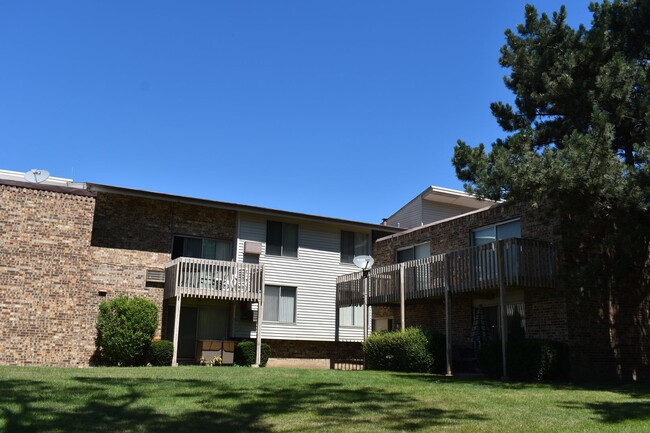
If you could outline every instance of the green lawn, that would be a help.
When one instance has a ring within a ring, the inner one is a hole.
[[[480,432],[565,431],[570,432],[621,431],[650,431],[650,388],[637,386],[609,387],[587,387],[509,383],[491,381],[452,379],[439,376],[365,371],[321,371],[277,369],[185,367],[171,368],[103,368],[77,369],[0,367],[0,431],[9,432],[149,432],[162,433],[185,432],[346,432],[455,431]]]

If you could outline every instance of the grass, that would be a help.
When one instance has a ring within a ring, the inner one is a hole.
[[[495,381],[469,380],[429,375],[366,371],[322,371],[275,369],[186,367],[170,368],[101,368],[81,369],[0,367],[0,432],[204,432],[215,431],[264,433],[269,432],[427,432],[431,431],[532,432],[621,432],[650,431],[650,388],[641,386],[581,387],[565,385],[503,383]]]

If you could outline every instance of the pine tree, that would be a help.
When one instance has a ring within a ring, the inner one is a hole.
[[[491,110],[506,136],[493,142],[489,151],[482,143],[474,148],[459,140],[452,161],[459,179],[464,181],[467,190],[481,197],[523,203],[547,213],[556,222],[562,241],[563,282],[570,305],[575,305],[577,316],[590,321],[591,331],[608,340],[612,358],[621,365],[620,376],[650,375],[650,272],[649,268],[650,212],[650,1],[617,0],[589,5],[593,16],[591,27],[572,28],[566,22],[566,11],[564,7],[550,17],[529,5],[525,8],[525,23],[505,32],[507,44],[501,48],[500,64],[510,70],[504,84],[515,94],[514,106],[501,102],[491,103]]]

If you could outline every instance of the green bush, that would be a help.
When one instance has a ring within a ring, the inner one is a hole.
[[[97,325],[98,336],[96,340],[97,352],[102,363],[109,365],[132,366],[146,364],[151,342],[158,325],[158,314],[156,304],[144,298],[135,298],[119,297],[100,304]]]
[[[568,347],[563,343],[545,340],[526,339],[509,342],[507,349],[508,373],[509,377],[516,380],[527,381],[566,380],[569,376],[569,366]],[[502,377],[502,357],[500,340],[484,343],[478,353],[481,370],[486,376],[495,378]]]
[[[380,332],[373,333],[363,345],[363,351],[368,369],[408,372],[436,372],[444,369],[445,349],[445,338],[439,334],[430,334],[417,327],[404,329],[404,331]]]
[[[250,366],[256,363],[256,343],[251,341],[245,341],[237,344],[235,348],[234,357],[234,361],[237,365],[244,366]],[[260,367],[264,367],[266,365],[271,353],[271,349],[269,345],[265,343],[261,343],[261,362]]]
[[[160,340],[152,343],[150,348],[150,352],[149,361],[153,366],[170,366],[172,362],[173,354],[173,342],[166,340]]]

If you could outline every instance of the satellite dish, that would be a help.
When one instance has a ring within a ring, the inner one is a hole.
[[[353,258],[353,263],[359,268],[363,270],[367,270],[371,268],[374,263],[374,259],[370,256],[368,255],[361,255]]]
[[[50,173],[46,170],[32,169],[24,174],[24,178],[29,182],[36,183],[42,183],[50,177]]]

